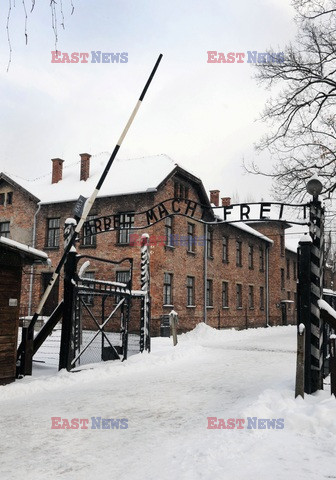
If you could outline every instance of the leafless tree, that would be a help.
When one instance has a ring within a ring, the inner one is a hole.
[[[7,67],[7,71],[9,70],[12,59],[12,47],[10,33],[10,21],[13,8],[16,8],[16,4],[19,3],[23,10],[24,16],[24,29],[25,43],[28,44],[28,15],[33,13],[36,4],[36,0],[30,0],[30,5],[28,10],[26,4],[28,0],[8,0],[8,6],[6,26],[7,38],[9,50],[9,55]],[[55,46],[55,50],[57,50],[58,40],[58,30],[59,26],[65,29],[65,21],[63,5],[63,0],[43,0],[49,3],[51,19],[51,27],[54,34]],[[74,5],[73,0],[65,0],[69,3],[71,16],[74,11]]]
[[[245,193],[243,197],[242,197],[240,192],[236,189],[232,194],[231,201],[232,204],[235,204],[243,202],[244,203],[248,203],[255,202],[255,196],[250,192]]]
[[[263,171],[255,161],[244,167],[251,173],[273,177],[274,196],[280,200],[301,200],[306,192],[305,186],[308,179],[315,173],[321,177],[324,185],[323,194],[331,199],[336,191],[336,114],[335,110],[336,92],[336,0],[292,0],[297,13],[296,17],[298,32],[295,44],[289,44],[284,50],[284,59],[283,63],[271,62],[258,64],[256,77],[259,82],[271,89],[275,85],[280,86],[280,93],[267,101],[262,117],[270,126],[269,131],[258,143],[257,149],[268,151],[272,157],[274,167],[269,171]]]

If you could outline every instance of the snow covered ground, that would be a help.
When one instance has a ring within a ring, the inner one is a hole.
[[[47,365],[37,364],[34,376],[0,388],[1,427],[0,448],[0,478],[4,480],[24,479],[69,479],[169,480],[257,479],[316,480],[336,478],[336,399],[330,397],[330,387],[315,395],[294,400],[296,328],[291,326],[241,331],[218,331],[201,324],[193,331],[180,336],[178,345],[174,348],[170,338],[153,338],[151,354],[134,355],[126,362],[108,362],[95,365],[78,373],[63,372],[50,374]],[[250,417],[284,419],[284,429],[207,429],[208,417],[244,419]],[[51,429],[51,417],[89,419],[89,429]],[[128,429],[91,429],[91,417],[127,419]]]

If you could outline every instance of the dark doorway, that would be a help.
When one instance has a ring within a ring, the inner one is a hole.
[[[53,311],[54,311],[58,304],[59,294],[59,278],[58,278],[54,285],[50,294],[48,298],[47,299],[42,311],[42,315],[45,316],[50,316]],[[49,273],[42,273],[42,292],[44,293],[50,281],[53,274],[48,272]]]

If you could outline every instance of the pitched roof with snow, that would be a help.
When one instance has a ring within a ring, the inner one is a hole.
[[[27,257],[29,257],[35,260],[38,260],[46,262],[48,259],[48,255],[42,251],[21,243],[5,237],[0,236],[0,247],[2,246],[9,249],[20,253]]]
[[[180,171],[199,183],[201,188],[201,196],[209,203],[201,181],[195,176],[182,168],[167,155],[162,154],[153,156],[130,159],[122,159],[116,158],[97,197],[103,197],[150,192],[156,191],[160,184],[178,167]],[[80,168],[81,160],[68,165],[64,162],[63,171],[63,179],[57,183],[51,185],[51,174],[32,180],[23,179],[11,174],[0,174],[6,179],[13,182],[24,189],[38,199],[41,204],[57,203],[77,200],[79,196],[89,197],[94,189],[110,157],[111,153],[106,152],[90,156],[90,177],[85,181],[80,181]],[[267,237],[243,222],[233,224],[233,226],[261,239],[273,244],[273,241]]]
[[[174,169],[177,165],[171,158],[166,155],[158,155],[147,157],[125,160],[116,158],[111,168],[99,193],[99,197],[141,193],[151,191],[155,191],[158,186]],[[77,200],[79,196],[89,197],[94,189],[110,157],[110,153],[106,152],[97,155],[93,155],[90,160],[90,175],[87,181],[80,181],[80,160],[69,165],[64,164],[63,173],[63,178],[59,183],[51,184],[51,174],[34,180],[25,180],[10,174],[6,173],[6,176],[14,181],[39,199],[42,204],[51,203],[56,203]]]

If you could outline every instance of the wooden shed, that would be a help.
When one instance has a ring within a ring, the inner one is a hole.
[[[0,385],[9,383],[15,380],[16,372],[16,360],[18,336],[21,286],[22,272],[23,267],[35,263],[47,263],[48,257],[44,252],[4,237],[0,237]]]

